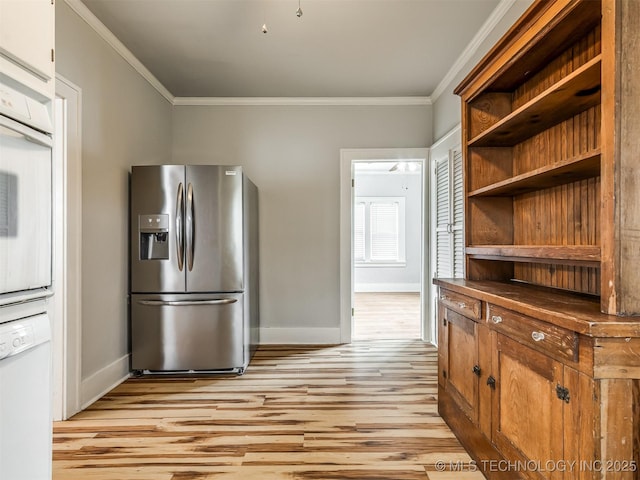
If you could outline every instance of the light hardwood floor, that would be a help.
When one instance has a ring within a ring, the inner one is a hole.
[[[244,375],[202,378],[151,378],[129,379],[89,408],[68,421],[54,423],[53,479],[58,480],[132,480],[287,479],[310,480],[352,479],[383,480],[479,480],[484,478],[479,472],[436,471],[436,462],[441,461],[465,468],[471,460],[437,413],[437,351],[422,341],[356,342],[350,345],[323,347],[260,347]]]
[[[420,293],[388,293],[354,293],[354,314],[352,338],[356,340],[387,339],[417,339],[421,338],[420,313]]]

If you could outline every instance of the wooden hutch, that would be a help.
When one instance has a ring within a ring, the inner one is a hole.
[[[489,479],[608,480],[640,480],[640,320],[640,274],[640,0],[553,0],[535,2],[454,91],[462,97],[462,142],[465,177],[465,279],[435,279],[439,289],[439,411]]]

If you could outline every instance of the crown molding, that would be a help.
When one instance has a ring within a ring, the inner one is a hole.
[[[164,86],[135,56],[80,0],[65,0],[68,6],[81,18],[109,45],[164,97],[169,103],[173,104],[175,97]]]
[[[64,0],[67,5],[81,18],[136,71],[171,104],[175,106],[428,106],[434,103],[477,51],[482,43],[517,0],[501,0],[490,16],[437,86],[431,96],[385,97],[175,97],[137,58],[84,4],[81,0]]]
[[[427,106],[432,104],[430,97],[419,97],[414,97],[175,97],[173,103],[175,106]]]
[[[87,8],[81,0],[64,0],[74,12],[80,16],[90,27],[146,80],[170,103],[175,106],[427,106],[432,104],[431,98],[427,96],[387,97],[175,97],[95,15]]]
[[[463,69],[480,47],[482,43],[494,29],[499,22],[516,2],[518,0],[501,0],[488,18],[447,73],[442,79],[433,92],[430,97],[434,103],[455,78]]]

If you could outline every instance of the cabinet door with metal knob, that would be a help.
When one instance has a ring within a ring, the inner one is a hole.
[[[493,441],[507,458],[523,461],[556,460],[563,458],[563,437],[562,433],[564,401],[558,398],[557,386],[563,384],[563,364],[531,348],[526,347],[504,335],[497,334],[497,349],[494,353],[494,375],[488,378],[485,388],[493,390]],[[538,478],[551,480],[562,479],[553,472],[541,472]],[[535,412],[542,412],[538,416]]]
[[[447,308],[447,339],[448,343],[447,348],[449,352],[446,370],[446,387],[450,394],[455,397],[463,410],[472,421],[477,422],[478,418],[477,404],[478,398],[478,377],[481,369],[478,364],[477,329],[477,323],[470,319]]]

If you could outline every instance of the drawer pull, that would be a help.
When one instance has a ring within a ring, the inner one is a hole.
[[[493,315],[491,318],[491,319],[494,324],[498,324],[502,322],[503,320],[501,316]]]
[[[545,335],[543,332],[533,331],[531,335],[532,339],[537,342],[539,342],[545,339]]]
[[[474,365],[472,371],[476,376],[480,377],[481,375],[481,367],[480,369],[479,365]]]
[[[459,308],[466,308],[466,303],[464,302],[459,302],[458,304]]]
[[[448,297],[446,295],[442,295],[441,294],[440,299],[444,301],[448,300]]]

